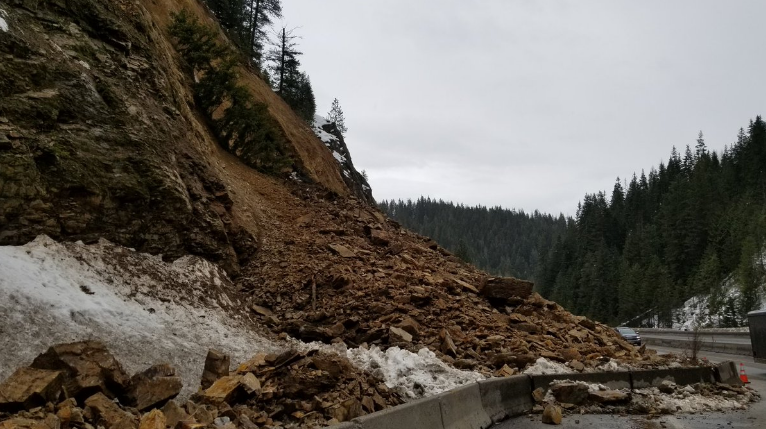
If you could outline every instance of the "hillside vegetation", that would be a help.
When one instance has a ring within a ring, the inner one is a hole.
[[[606,322],[624,322],[651,310],[660,326],[672,325],[672,309],[694,295],[710,293],[709,313],[717,313],[725,309],[736,312],[740,318],[749,311],[758,308],[765,271],[762,256],[766,227],[766,125],[758,116],[745,130],[741,128],[736,142],[719,154],[708,151],[701,133],[694,149],[687,147],[683,156],[674,149],[667,163],[651,169],[648,175],[633,176],[626,188],[618,178],[610,197],[601,192],[586,195],[578,208],[575,221],[569,223],[566,232],[543,258],[537,277],[538,289],[541,294],[560,303],[570,310]],[[728,276],[741,288],[737,298],[725,297],[720,286]]]

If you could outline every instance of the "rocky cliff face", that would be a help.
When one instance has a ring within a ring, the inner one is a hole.
[[[0,244],[22,244],[43,233],[57,239],[95,241],[100,237],[150,253],[160,253],[171,259],[189,253],[204,256],[234,273],[257,250],[258,227],[242,228],[231,212],[233,204],[226,186],[210,162],[209,153],[219,150],[195,111],[186,80],[165,31],[171,13],[186,7],[209,21],[203,9],[194,1],[131,2],[127,1],[61,0],[46,2],[15,0],[0,5],[4,25],[0,30],[0,238]],[[243,82],[258,100],[266,103],[292,146],[297,169],[304,175],[343,196],[349,192],[330,153],[292,111],[256,76],[242,72]]]
[[[313,125],[313,129],[316,135],[332,153],[333,156],[338,163],[342,173],[342,177],[346,185],[350,190],[352,194],[369,204],[374,205],[375,201],[372,195],[372,191],[366,177],[357,170],[352,162],[350,152],[345,142],[345,139],[335,123],[330,122],[324,117],[316,115]]]

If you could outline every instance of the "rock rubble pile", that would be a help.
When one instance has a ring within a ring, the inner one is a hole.
[[[20,368],[0,384],[0,429],[58,429],[62,428],[149,429],[192,429],[206,427],[224,429],[270,427],[317,427],[348,420],[402,403],[399,393],[390,389],[378,378],[354,367],[343,356],[314,350],[307,352],[289,351],[279,354],[259,354],[231,370],[228,356],[213,350],[209,351],[198,391],[187,401],[175,401],[184,386],[169,364],[157,364],[130,377],[121,365],[101,343],[92,341],[55,345],[36,358],[29,367]]]

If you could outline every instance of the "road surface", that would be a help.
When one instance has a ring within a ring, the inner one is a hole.
[[[616,428],[635,429],[715,429],[724,428],[747,429],[766,428],[766,398],[757,403],[751,404],[748,410],[723,413],[682,414],[652,418],[645,416],[597,415],[565,415],[562,425],[557,427],[568,429],[612,429]],[[700,355],[715,363],[727,360],[733,360],[739,368],[739,363],[744,363],[746,372],[751,382],[750,386],[766,397],[766,364],[758,364],[753,362],[751,358],[736,355],[700,352]],[[553,427],[541,422],[541,414],[516,417],[493,427],[497,429],[541,429]],[[651,347],[662,353],[682,353],[684,350],[665,347]]]

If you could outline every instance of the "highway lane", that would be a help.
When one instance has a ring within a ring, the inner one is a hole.
[[[713,413],[683,414],[656,417],[642,416],[598,415],[565,415],[562,425],[557,427],[568,429],[612,429],[616,428],[635,429],[720,429],[724,428],[747,429],[766,428],[766,402],[763,398],[760,402],[752,404],[748,410],[725,413]],[[766,397],[766,365],[753,362],[752,358],[729,354],[719,353],[704,353],[699,354],[714,363],[730,360],[734,361],[739,369],[740,362],[744,364],[746,372],[751,382],[750,386]],[[540,415],[527,415],[513,418],[494,426],[495,429],[542,429],[550,426],[543,424]],[[647,346],[656,350],[660,353],[670,353],[681,354],[685,350],[666,347],[657,347]]]
[[[726,344],[751,344],[751,340],[748,333],[734,335],[730,334],[700,334],[699,339],[704,342]],[[676,339],[681,339],[690,341],[694,338],[692,332],[680,331],[677,333],[669,333],[639,332],[642,339],[654,338],[659,339],[667,339],[671,340]]]

